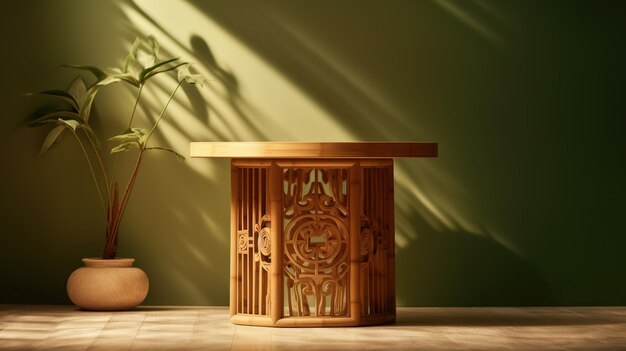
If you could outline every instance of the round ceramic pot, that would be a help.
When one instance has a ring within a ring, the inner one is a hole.
[[[67,290],[70,300],[77,306],[86,310],[127,310],[133,308],[142,303],[147,295],[149,287],[149,281],[145,272],[138,268],[132,266],[134,259],[130,258],[103,259],[95,258],[83,258],[84,267],[79,268],[72,273],[67,282]]]

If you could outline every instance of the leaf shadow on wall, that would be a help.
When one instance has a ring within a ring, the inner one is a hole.
[[[225,305],[228,300],[228,270],[222,269],[228,262],[229,251],[228,228],[229,222],[220,220],[229,216],[228,198],[229,168],[227,160],[187,160],[182,164],[167,153],[149,152],[145,157],[120,230],[120,256],[135,257],[137,266],[146,271],[150,277],[151,289],[145,304],[169,305]],[[206,133],[206,139],[219,138],[229,140],[230,136],[220,134],[210,128],[211,118],[220,118],[218,109],[203,97],[196,86],[184,86],[175,97],[171,105],[183,113],[175,113],[169,108],[158,131],[154,135],[151,144],[172,147],[182,153],[200,132]],[[93,123],[102,141],[124,129],[137,91],[122,83],[103,90],[95,103]],[[176,77],[163,75],[150,81],[145,87],[135,120],[141,128],[154,123],[166,100],[176,83]],[[153,33],[145,33],[115,9],[120,4],[128,6],[131,2],[121,2],[110,7],[111,17],[116,19],[122,36],[120,41],[130,45],[136,37],[145,37]],[[161,47],[161,57],[171,57],[182,48],[186,49],[183,59],[202,64],[200,59],[188,48],[189,44],[176,41],[174,46],[165,45]],[[121,186],[126,181],[123,170],[131,169],[135,155],[124,152],[120,157],[119,172]],[[99,242],[92,240],[90,247],[83,246],[78,254],[65,255],[70,262],[80,255],[93,255],[101,252]],[[61,289],[53,301],[35,297],[27,302],[59,303],[68,301]],[[54,278],[61,287],[67,278],[64,273]],[[202,126],[190,131],[191,119],[196,119]],[[114,157],[106,157],[105,165],[110,171]],[[231,81],[236,82],[236,76],[230,75]],[[207,45],[204,54],[211,53]],[[105,142],[105,150],[112,145]],[[85,195],[85,200],[90,201],[91,197]],[[84,184],[88,190],[92,184]],[[231,92],[235,86],[228,86]]]
[[[399,58],[387,56],[382,63],[362,55],[362,62],[345,61],[354,57],[350,50],[366,50],[368,44],[373,51],[377,40],[384,41],[388,38],[376,31],[369,31],[371,43],[363,43],[357,32],[353,42],[345,43],[347,33],[356,32],[350,26],[352,20],[363,14],[360,10],[351,17],[347,14],[356,8],[355,3],[334,5],[335,13],[327,12],[323,16],[341,18],[341,21],[329,20],[320,24],[316,30],[320,37],[302,35],[308,32],[295,25],[310,12],[324,13],[308,5],[289,5],[279,2],[265,2],[261,5],[247,2],[211,3],[194,1],[194,5],[207,16],[217,21],[289,79],[294,85],[326,110],[330,116],[348,128],[357,140],[411,140],[429,138],[428,128],[441,120],[410,117],[390,99],[376,93],[384,90],[385,86],[372,86],[352,73],[350,64],[368,68],[375,73],[385,72]],[[547,305],[556,302],[550,287],[530,262],[508,248],[484,228],[479,232],[467,231],[462,225],[456,228],[431,226],[425,217],[433,217],[428,207],[415,198],[414,202],[421,210],[397,208],[397,216],[406,223],[413,234],[406,245],[399,246],[397,255],[398,301],[404,305],[442,306]],[[418,185],[421,173],[410,172],[410,183],[396,186],[396,192],[404,192]],[[454,162],[459,155],[445,155],[445,162]],[[435,173],[446,172],[443,167],[431,167],[430,171]],[[439,205],[450,213],[463,211],[462,202],[456,212]],[[406,80],[403,87],[410,89],[415,86]],[[372,23],[376,23],[376,11],[371,11]],[[465,209],[464,215],[472,217],[472,209]],[[427,97],[431,92],[425,90],[418,92]],[[314,39],[318,39],[328,45],[318,45]],[[456,199],[450,198],[448,203],[454,204]],[[371,6],[374,2],[366,2],[365,7]],[[423,78],[437,80],[437,76]],[[333,39],[334,34],[343,38]],[[409,64],[400,60],[397,64]],[[470,99],[460,95],[458,99]],[[393,47],[401,52],[402,48]]]
[[[242,135],[241,128],[230,128],[225,135],[219,131],[211,130],[220,141],[249,139],[265,141],[269,139],[265,126],[263,113],[240,94],[239,80],[232,71],[219,63],[209,45],[203,36],[198,34],[191,35],[187,44],[186,38],[180,38],[170,33],[160,22],[132,0],[125,0],[123,4],[147,21],[161,33],[174,42],[177,50],[182,50],[187,58],[193,58],[194,64],[203,66],[209,74],[207,83],[203,89],[209,89],[223,102],[227,104],[230,114],[234,114],[240,121],[244,122],[246,133]],[[196,86],[183,86],[197,118],[201,121],[206,120],[208,126],[210,116],[220,119],[220,124],[231,125],[227,119],[229,114],[225,113],[223,105],[216,104],[202,97]],[[129,22],[127,26],[130,32],[145,35],[134,24]],[[276,131],[284,130],[282,125],[273,125],[272,129]]]
[[[258,120],[263,116],[258,116],[259,112],[254,110],[252,113],[247,112],[251,107],[242,96],[239,90],[240,88],[237,78],[233,72],[219,65],[208,44],[205,39],[195,33],[190,39],[191,48],[199,63],[203,65],[212,75],[224,89],[225,92],[221,98],[226,102],[239,118],[240,120],[244,122],[249,130],[255,135],[262,140],[268,140],[266,133],[256,124],[252,120],[253,117]],[[200,97],[197,103],[201,104],[205,101]]]
[[[531,306],[554,305],[557,301],[549,286],[527,261],[498,242],[484,230],[479,234],[459,230],[437,229],[427,222],[421,214],[413,208],[396,207],[396,214],[408,220],[409,230],[416,234],[412,242],[405,247],[397,250],[397,283],[400,303],[421,306]]]

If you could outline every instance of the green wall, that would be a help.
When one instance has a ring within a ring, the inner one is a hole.
[[[625,26],[618,1],[314,1],[61,1],[0,1],[2,56],[0,146],[0,303],[68,303],[64,282],[83,257],[100,255],[105,228],[87,167],[75,143],[68,137],[41,158],[36,156],[46,130],[20,127],[41,100],[20,95],[25,92],[67,87],[75,73],[59,66],[64,63],[93,63],[104,67],[119,65],[135,35],[155,34],[166,52],[192,62],[210,81],[204,89],[186,88],[179,94],[158,140],[188,155],[188,141],[304,140],[419,140],[440,142],[440,158],[396,162],[397,279],[399,304],[407,306],[562,305],[626,305],[625,160]],[[228,305],[229,161],[188,159],[183,164],[164,154],[146,159],[122,226],[120,256],[134,257],[152,279],[147,305]],[[132,106],[132,91],[121,85],[107,88],[96,101],[96,125],[103,140],[123,129]],[[165,79],[150,87],[139,118],[153,119],[173,82]],[[131,157],[124,157],[121,166],[129,166]]]

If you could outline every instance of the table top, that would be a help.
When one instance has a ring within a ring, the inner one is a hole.
[[[191,142],[190,147],[190,157],[224,158],[392,158],[415,157],[438,157],[438,144],[430,142]]]

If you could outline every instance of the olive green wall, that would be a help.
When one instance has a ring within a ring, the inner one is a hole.
[[[92,63],[103,67],[119,65],[135,35],[156,35],[166,53],[197,63],[195,67],[210,80],[204,89],[185,88],[178,96],[157,139],[188,155],[188,141],[303,140],[425,140],[440,142],[440,158],[396,162],[397,278],[399,304],[414,306],[540,305],[622,305],[626,304],[625,155],[625,27],[618,1],[401,1],[108,1],[63,0],[59,1],[0,1],[2,81],[1,85],[0,152],[0,303],[68,303],[64,282],[83,257],[100,255],[105,226],[89,172],[74,141],[68,137],[41,158],[36,155],[46,130],[19,127],[41,100],[20,95],[25,92],[67,87],[75,73],[58,66],[64,63]],[[146,159],[122,226],[120,256],[133,256],[152,279],[147,304],[186,305],[227,305],[228,297],[229,161],[189,159],[181,164],[168,155],[155,154]],[[128,86],[108,86],[96,101],[96,125],[103,140],[124,128],[134,98]],[[165,78],[149,88],[138,120],[154,118],[173,82]]]

